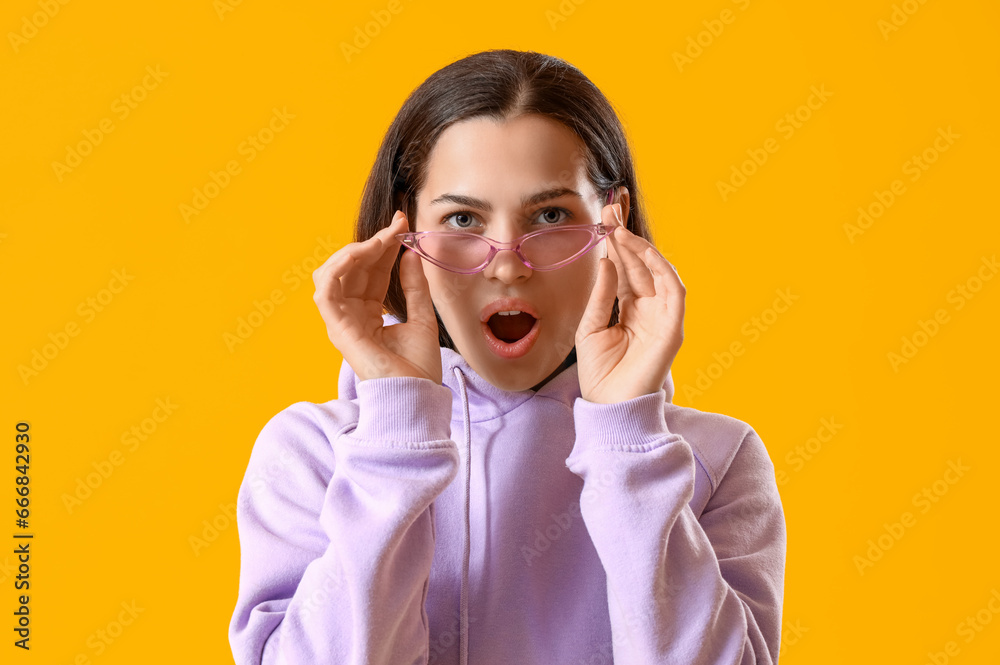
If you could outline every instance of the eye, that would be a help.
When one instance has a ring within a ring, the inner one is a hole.
[[[546,225],[552,225],[572,217],[572,214],[566,209],[558,207],[550,207],[541,210],[537,218],[542,219]]]
[[[541,210],[536,214],[535,219],[542,225],[555,225],[566,220],[573,216],[569,210],[559,207],[549,207]],[[470,211],[464,210],[452,213],[442,218],[441,224],[459,229],[466,229],[477,228],[473,223],[478,218]],[[448,222],[454,218],[454,222],[450,223]]]
[[[452,225],[460,229],[472,228],[471,221],[476,219],[474,215],[469,211],[459,211],[445,216],[441,221],[441,225],[446,225],[449,219],[458,217],[459,223]]]

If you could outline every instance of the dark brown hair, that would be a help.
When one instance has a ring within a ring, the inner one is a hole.
[[[562,59],[531,51],[499,49],[474,53],[435,72],[408,96],[385,135],[364,188],[354,240],[365,241],[390,223],[394,214],[409,200],[410,213],[415,215],[415,199],[427,180],[426,166],[432,148],[443,131],[456,122],[480,116],[502,121],[526,114],[538,114],[556,120],[575,132],[587,148],[587,175],[597,192],[606,192],[609,188],[627,186],[630,203],[626,225],[631,232],[653,243],[646,219],[629,146],[621,123],[609,100],[580,70]],[[401,321],[406,321],[405,299],[399,280],[399,259],[397,255],[383,307]],[[456,350],[439,316],[440,345]],[[609,326],[617,324],[618,302],[616,298]]]

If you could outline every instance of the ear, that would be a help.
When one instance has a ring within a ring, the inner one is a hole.
[[[611,200],[611,204],[620,203],[623,220],[623,224],[627,227],[630,204],[629,192],[626,186],[620,186],[614,190]],[[607,243],[601,243],[601,258],[608,258]]]
[[[621,186],[616,189],[613,198],[612,203],[618,202],[620,204],[622,215],[622,221],[627,229],[630,206],[630,197],[629,192],[626,186]]]

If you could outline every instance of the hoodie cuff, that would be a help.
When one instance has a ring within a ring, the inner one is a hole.
[[[452,393],[450,389],[429,379],[413,377],[384,377],[360,381],[357,385],[359,412],[358,423],[350,438],[365,442],[398,447],[423,448],[440,446],[427,444],[449,441],[451,436]]]
[[[625,451],[642,451],[649,450],[676,436],[667,429],[664,411],[666,392],[662,389],[655,393],[651,393],[618,403],[607,404],[590,402],[580,397],[576,398],[574,404],[574,420],[578,445],[582,448]]]

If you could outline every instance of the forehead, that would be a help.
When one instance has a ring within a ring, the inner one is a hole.
[[[573,131],[561,123],[543,116],[528,114],[502,122],[489,118],[477,117],[454,124],[442,132],[428,159],[425,189],[431,198],[439,193],[461,189],[488,197],[503,197],[554,186],[567,186],[583,193],[587,180],[586,145]]]

